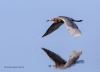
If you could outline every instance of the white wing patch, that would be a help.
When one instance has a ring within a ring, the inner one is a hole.
[[[68,62],[69,62],[75,58],[76,58],[82,54],[82,50],[73,50],[73,51],[70,56],[69,55]]]
[[[72,35],[73,37],[80,36],[82,35],[80,30],[79,30],[77,26],[74,22],[70,20],[71,19],[66,17],[60,16],[59,18],[64,21],[65,25],[66,23],[67,28]]]
[[[81,55],[82,54],[82,50],[73,50],[72,55],[71,53],[70,57],[76,57]]]
[[[72,35],[73,37],[80,36],[81,36],[81,31],[78,29],[70,27],[67,27],[69,31]]]
[[[69,67],[73,64],[73,60],[77,60],[80,55],[82,54],[82,50],[73,50],[73,51],[69,57],[67,62],[65,66],[63,67],[67,68],[65,67]]]

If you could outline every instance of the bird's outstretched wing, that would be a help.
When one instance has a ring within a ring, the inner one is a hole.
[[[59,16],[59,19],[63,20],[67,27],[69,31],[72,35],[73,37],[77,36],[81,36],[81,32],[78,27],[72,20],[71,18],[63,16]]]
[[[41,49],[44,50],[46,53],[55,63],[60,64],[65,64],[67,62],[63,59],[57,54],[47,49],[43,48]]]
[[[65,65],[69,66],[73,65],[78,59],[82,53],[82,51],[80,50],[73,50],[73,51],[69,57],[67,61],[67,64]]]
[[[64,22],[62,21],[58,22],[55,22],[50,26],[42,37],[44,37],[50,34],[59,28]]]

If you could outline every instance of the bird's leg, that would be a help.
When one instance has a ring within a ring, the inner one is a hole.
[[[75,22],[80,22],[84,20],[73,20],[75,19],[71,20]]]
[[[79,60],[75,63],[84,63],[84,60]]]

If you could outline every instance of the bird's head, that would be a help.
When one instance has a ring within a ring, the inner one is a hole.
[[[53,18],[51,19],[46,21],[46,22],[51,21],[58,21],[58,19],[57,18]]]

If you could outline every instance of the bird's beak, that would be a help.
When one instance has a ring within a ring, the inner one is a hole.
[[[47,20],[46,22],[50,21],[54,21],[51,19]]]
[[[48,66],[51,67],[51,65]]]
[[[46,22],[47,22],[51,20],[47,20]]]

